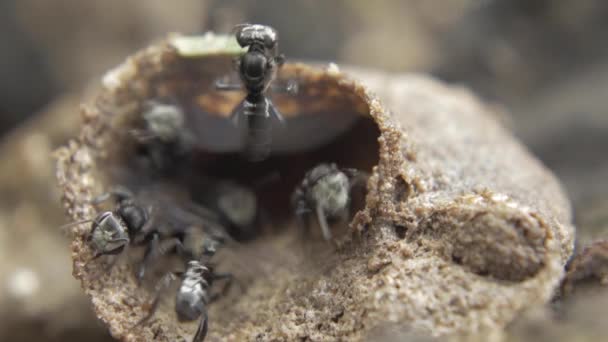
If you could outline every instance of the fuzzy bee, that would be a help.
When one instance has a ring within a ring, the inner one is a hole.
[[[248,93],[243,100],[232,112],[231,119],[238,124],[243,121],[245,125],[244,148],[244,154],[250,161],[262,161],[270,155],[272,140],[272,117],[282,123],[284,119],[271,100],[265,95],[276,76],[278,68],[284,64],[284,56],[278,53],[278,36],[276,31],[269,26],[250,24],[236,25],[235,31],[236,39],[240,46],[249,49],[236,62],[236,68],[239,74],[242,84],[229,84],[216,82],[216,90],[241,90],[243,86]],[[287,87],[288,92],[296,92],[297,88],[294,82]]]
[[[331,240],[332,236],[328,222],[339,219],[343,221],[347,220],[350,214],[351,198],[351,191],[354,186],[358,185],[367,180],[367,174],[354,169],[338,168],[337,164],[320,164],[315,167],[306,173],[301,183],[297,186],[292,195],[291,202],[294,213],[300,225],[304,230],[308,230],[310,222],[310,214],[316,215],[318,223],[321,229],[323,236],[326,240]]]
[[[207,180],[202,188],[207,190],[197,194],[193,194],[193,198],[196,202],[211,210],[219,216],[219,221],[229,234],[233,238],[238,241],[249,240],[255,236],[260,220],[258,200],[254,189],[229,180]]]
[[[144,104],[141,116],[141,127],[130,131],[138,144],[140,154],[144,156],[154,169],[168,171],[175,163],[185,159],[195,147],[195,139],[192,133],[187,129],[186,116],[183,110],[179,105],[171,103],[165,103],[157,101],[149,101]]]

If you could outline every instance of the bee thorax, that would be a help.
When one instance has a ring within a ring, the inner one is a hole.
[[[347,176],[341,172],[335,172],[322,178],[311,188],[310,193],[312,198],[317,205],[322,207],[328,216],[337,216],[348,206],[350,197],[349,196],[349,181]]]

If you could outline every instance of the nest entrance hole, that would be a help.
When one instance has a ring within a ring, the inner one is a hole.
[[[243,91],[220,91],[215,89],[214,84],[219,79],[238,81],[230,58],[214,56],[195,60],[185,59],[171,65],[165,71],[151,78],[152,92],[147,101],[166,102],[167,98],[182,109],[185,115],[186,127],[196,140],[195,147],[187,161],[171,164],[171,171],[161,177],[191,193],[206,192],[196,181],[196,177],[210,177],[216,179],[232,180],[255,189],[259,202],[259,207],[271,216],[273,222],[285,222],[294,218],[290,205],[290,196],[307,171],[321,163],[336,163],[339,167],[354,168],[369,173],[378,162],[378,139],[380,132],[376,124],[369,114],[369,108],[362,95],[348,82],[342,82],[340,74],[332,74],[300,64],[286,64],[274,82],[277,86],[269,91],[269,96],[285,119],[285,125],[273,124],[273,136],[272,155],[262,162],[249,162],[241,153],[240,132],[230,119],[230,114],[246,95]],[[295,95],[281,92],[280,88],[289,81],[297,83],[298,91]],[[351,216],[363,207],[363,196],[358,195]],[[147,170],[139,170],[133,173],[139,173]]]

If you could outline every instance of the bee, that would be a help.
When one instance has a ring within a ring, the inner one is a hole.
[[[144,208],[136,204],[133,200],[133,194],[127,189],[123,187],[116,187],[111,190],[93,199],[90,203],[97,205],[105,201],[111,197],[116,197],[117,203],[116,208],[111,211],[104,211],[99,214],[93,219],[88,219],[71,223],[62,227],[65,228],[79,224],[92,222],[90,231],[86,238],[93,251],[93,260],[105,255],[117,255],[124,251],[134,237],[142,231],[149,219],[148,211]]]
[[[305,230],[309,230],[309,218],[311,213],[315,214],[325,240],[332,240],[332,235],[329,226],[328,221],[339,219],[343,221],[347,220],[350,214],[351,198],[351,190],[356,186],[366,181],[368,177],[366,173],[355,169],[342,168],[338,168],[336,164],[328,164],[324,163],[318,165],[306,173],[302,181],[295,189],[291,197],[291,204],[295,215],[301,227]]]
[[[86,239],[93,251],[92,261],[104,255],[117,255],[123,252],[128,246],[146,246],[144,257],[136,273],[137,280],[141,281],[145,275],[146,269],[158,256],[179,247],[185,236],[191,233],[192,229],[201,229],[203,228],[219,230],[219,216],[212,211],[194,204],[178,203],[172,198],[164,198],[158,194],[159,188],[137,197],[127,187],[117,186],[109,191],[93,199],[91,204],[98,205],[111,198],[116,198],[116,207],[111,211],[103,211],[92,220],[84,220],[73,224],[92,222],[91,229]]]
[[[194,149],[195,141],[193,134],[187,129],[186,122],[186,116],[182,108],[176,104],[164,103],[157,101],[149,101],[144,104],[144,110],[141,116],[142,128],[134,129],[130,131],[138,144],[140,154],[144,155],[154,168],[161,170],[166,170],[172,167],[177,162],[184,159]]]
[[[236,106],[231,115],[232,122],[240,125],[241,120],[245,121],[244,138],[244,155],[251,161],[263,161],[270,155],[272,140],[272,116],[284,125],[284,118],[272,102],[265,94],[275,78],[278,70],[285,62],[284,56],[278,53],[278,36],[276,31],[269,26],[252,24],[242,24],[235,27],[236,40],[241,47],[249,49],[236,62],[236,68],[247,95],[240,104]],[[239,84],[227,84],[216,81],[216,90],[239,90],[243,87]],[[295,92],[297,87],[293,83],[287,87],[289,92]]]
[[[258,203],[258,199],[254,189],[229,180],[207,180],[203,188],[207,190],[198,194],[193,194],[193,200],[205,207],[210,209],[219,216],[219,221],[233,239],[239,241],[247,240],[253,237],[257,231],[260,217]]]
[[[232,274],[215,272],[211,259],[226,241],[226,237],[222,235],[220,231],[216,231],[215,234],[190,235],[184,240],[184,244],[188,245],[198,244],[198,248],[194,248],[187,252],[185,248],[178,248],[177,253],[185,259],[186,267],[185,272],[168,272],[157,284],[150,311],[134,327],[145,324],[154,315],[158,308],[162,295],[176,279],[181,279],[175,298],[175,311],[179,322],[189,322],[199,319],[199,324],[196,332],[192,340],[194,342],[200,342],[204,340],[208,331],[208,317],[207,308],[209,304],[226,294],[232,281]],[[211,293],[212,285],[219,280],[226,280],[224,287],[219,293]],[[197,257],[195,251],[200,251]]]

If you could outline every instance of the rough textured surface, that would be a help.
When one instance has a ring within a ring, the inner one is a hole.
[[[210,309],[210,340],[298,340],[362,339],[376,327],[387,322],[410,325],[414,330],[437,335],[502,328],[523,309],[548,301],[563,272],[563,264],[572,252],[573,238],[569,204],[554,177],[499,125],[491,110],[462,89],[447,87],[426,77],[348,70],[360,83],[331,68],[326,71],[311,69],[303,65],[286,65],[284,75],[295,75],[310,88],[324,90],[294,104],[276,102],[289,113],[305,113],[321,106],[352,107],[351,112],[369,114],[380,130],[378,162],[369,181],[365,208],[358,213],[351,224],[351,232],[341,239],[337,250],[315,240],[305,243],[324,253],[298,252],[299,236],[288,221],[282,231],[268,235],[233,252],[241,260],[252,253],[259,256],[256,274],[235,271],[235,276],[248,279],[246,289],[214,303]],[[92,217],[96,211],[86,202],[107,186],[100,164],[117,153],[115,136],[127,117],[137,113],[142,101],[171,90],[174,84],[161,85],[185,63],[168,43],[161,43],[137,54],[107,76],[98,97],[83,107],[85,124],[78,139],[59,151],[57,176],[63,191],[63,204],[73,220]],[[81,225],[73,228],[74,277],[79,278],[99,317],[109,326],[113,336],[129,340],[171,340],[192,335],[196,324],[177,324],[170,305],[161,308],[152,324],[136,331],[130,328],[144,315],[149,294],[136,286],[128,264],[120,264],[103,277],[93,280],[91,272],[82,266],[92,254],[84,242],[89,226]],[[217,74],[217,62],[229,65],[229,57],[201,57],[197,62],[201,84],[210,83]],[[202,89],[202,104],[221,107],[218,100],[210,101]],[[229,100],[221,112],[228,112],[235,103]]]

